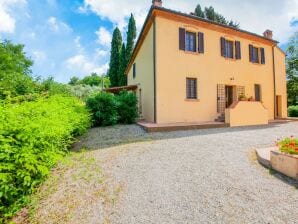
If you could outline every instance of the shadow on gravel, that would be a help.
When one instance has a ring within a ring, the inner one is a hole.
[[[231,128],[219,128],[207,129],[187,130],[183,131],[163,132],[148,133],[143,130],[140,126],[136,125],[118,125],[110,127],[106,127],[92,128],[74,144],[72,149],[73,151],[90,150],[95,150],[102,149],[123,144],[156,140],[181,138],[195,136],[210,135],[224,133],[229,133],[247,131],[253,131],[265,129],[273,129],[283,124],[277,123],[267,125],[259,126],[241,127]]]

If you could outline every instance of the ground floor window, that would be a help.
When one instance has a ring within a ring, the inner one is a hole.
[[[197,99],[197,79],[195,78],[186,78],[186,98],[189,99]]]
[[[261,101],[261,86],[259,84],[255,84],[255,100],[257,101]]]

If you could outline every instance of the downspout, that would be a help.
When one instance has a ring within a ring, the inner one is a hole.
[[[273,65],[273,77],[274,93],[274,119],[278,118],[277,117],[276,114],[277,116],[276,111],[277,111],[276,104],[276,78],[275,63],[275,58],[274,49],[276,45],[274,45],[273,47],[272,45],[272,49]]]
[[[153,82],[154,88],[154,123],[157,123],[157,111],[156,94],[156,20],[154,16],[153,27],[153,71],[154,75],[153,73],[154,84]]]

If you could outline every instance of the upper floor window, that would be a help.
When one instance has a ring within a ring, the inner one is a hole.
[[[234,41],[229,41],[227,40],[225,44],[225,56],[228,58],[234,58],[233,53],[234,55],[233,42]]]
[[[134,63],[133,66],[133,78],[137,77],[136,76],[136,63]]]
[[[191,32],[186,32],[185,37],[185,50],[187,51],[196,52],[196,34]]]
[[[204,53],[204,33],[200,32],[197,33],[188,31],[187,32],[185,28],[179,28],[179,49],[185,51],[193,52]]]
[[[233,59],[233,58],[237,59],[241,59],[241,46],[240,41],[238,41],[228,40],[223,37],[222,36],[220,40],[221,46],[221,56],[226,57],[224,58],[229,58]]]
[[[256,47],[252,45],[249,45],[249,61],[254,63],[258,63],[265,64],[265,49],[263,48]]]

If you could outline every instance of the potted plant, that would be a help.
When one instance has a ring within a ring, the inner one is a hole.
[[[238,98],[239,101],[246,101],[247,99],[245,95],[244,94],[240,94]]]
[[[272,168],[284,174],[297,180],[298,180],[298,139],[293,136],[289,137],[291,138],[286,138],[282,140],[280,140],[276,143],[277,149],[278,150],[275,150],[271,151],[271,155],[270,160]]]

